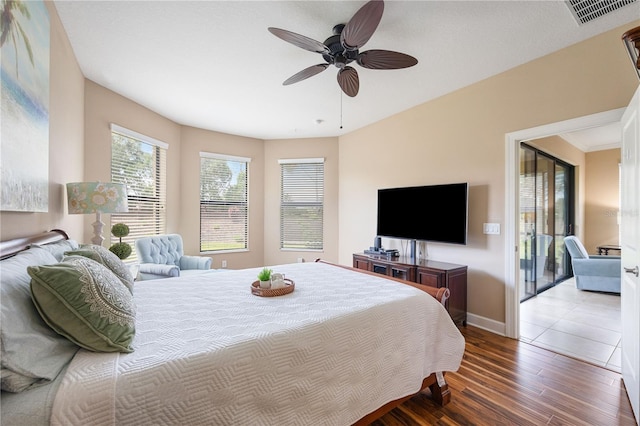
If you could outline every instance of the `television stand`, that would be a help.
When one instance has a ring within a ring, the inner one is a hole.
[[[467,318],[467,266],[430,260],[418,260],[407,257],[401,257],[390,259],[384,256],[361,253],[353,254],[353,267],[401,279],[436,288],[445,287],[449,289],[450,293],[449,299],[444,304],[455,324],[466,326]]]

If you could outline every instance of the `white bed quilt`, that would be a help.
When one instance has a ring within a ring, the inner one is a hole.
[[[272,267],[295,281],[295,291],[283,297],[259,297],[251,294],[250,287],[259,269],[216,272],[187,277],[137,282],[134,290],[137,312],[136,334],[133,353],[106,354],[80,350],[71,362],[54,402],[52,425],[349,425],[388,402],[418,391],[424,377],[434,372],[458,370],[464,350],[464,339],[444,308],[431,296],[415,288],[385,279],[322,263],[299,263]]]

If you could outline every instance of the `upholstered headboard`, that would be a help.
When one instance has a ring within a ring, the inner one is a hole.
[[[0,259],[4,259],[12,256],[21,251],[25,250],[32,244],[45,244],[63,240],[68,240],[69,238],[66,232],[58,229],[56,229],[31,236],[16,238],[0,242]]]

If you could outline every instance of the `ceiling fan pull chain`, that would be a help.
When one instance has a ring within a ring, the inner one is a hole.
[[[343,93],[341,89],[340,94],[340,129],[344,128],[343,127]]]

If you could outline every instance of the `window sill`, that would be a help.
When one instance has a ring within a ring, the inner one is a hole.
[[[208,251],[200,252],[200,255],[207,256],[220,254],[239,253],[249,252],[251,250],[247,249],[231,249],[229,250],[224,250]]]

